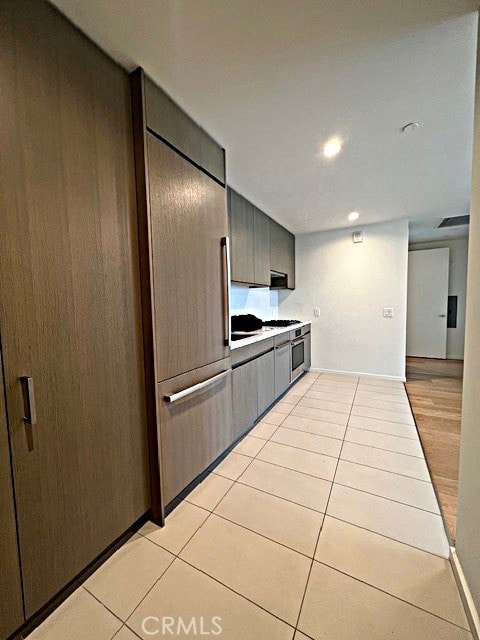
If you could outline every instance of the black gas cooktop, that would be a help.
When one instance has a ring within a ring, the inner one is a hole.
[[[263,321],[263,326],[282,327],[284,327],[292,325],[297,324],[302,321],[297,320],[277,319],[271,319],[273,320]]]

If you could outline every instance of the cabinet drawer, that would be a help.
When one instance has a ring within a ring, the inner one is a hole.
[[[278,335],[274,336],[274,341],[275,347],[278,347],[290,342],[290,332],[287,331],[283,333]]]
[[[230,364],[230,358],[220,361],[173,378],[157,385],[157,400],[159,419],[159,433],[161,445],[161,461],[164,501],[166,505],[212,463],[233,441],[232,424],[232,386]]]
[[[231,351],[232,367],[237,366],[240,364],[269,351],[274,347],[274,337],[266,339],[260,341]]]

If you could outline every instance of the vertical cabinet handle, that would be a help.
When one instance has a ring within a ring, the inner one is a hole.
[[[223,281],[222,297],[224,316],[224,346],[230,346],[231,342],[231,332],[230,309],[230,279],[231,275],[230,266],[230,242],[229,237],[223,237],[221,241],[221,245],[224,258],[224,265],[222,283]]]
[[[32,425],[36,425],[36,412],[33,377],[23,376],[20,379],[22,385],[22,389],[24,402],[25,414],[23,419],[26,424]]]

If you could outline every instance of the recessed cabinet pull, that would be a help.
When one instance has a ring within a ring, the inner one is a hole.
[[[230,242],[229,237],[223,237],[221,240],[221,246],[224,253],[224,265],[222,283],[222,291],[224,318],[224,346],[230,346],[231,342],[231,332],[230,309],[230,279],[231,275],[230,250]]]
[[[25,414],[23,419],[25,423],[31,425],[35,425],[37,420],[36,416],[36,412],[33,377],[23,376],[20,379],[22,386],[22,390],[24,402]]]
[[[169,403],[173,403],[179,400],[199,391],[203,390],[216,382],[224,378],[229,374],[231,370],[226,370],[208,379],[174,394],[164,396],[164,400]]]

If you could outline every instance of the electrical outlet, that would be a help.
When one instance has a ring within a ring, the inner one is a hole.
[[[392,308],[383,308],[383,317],[388,318],[393,318],[394,316],[394,309]]]
[[[319,316],[320,318],[320,308],[314,308],[314,317],[318,318]]]

